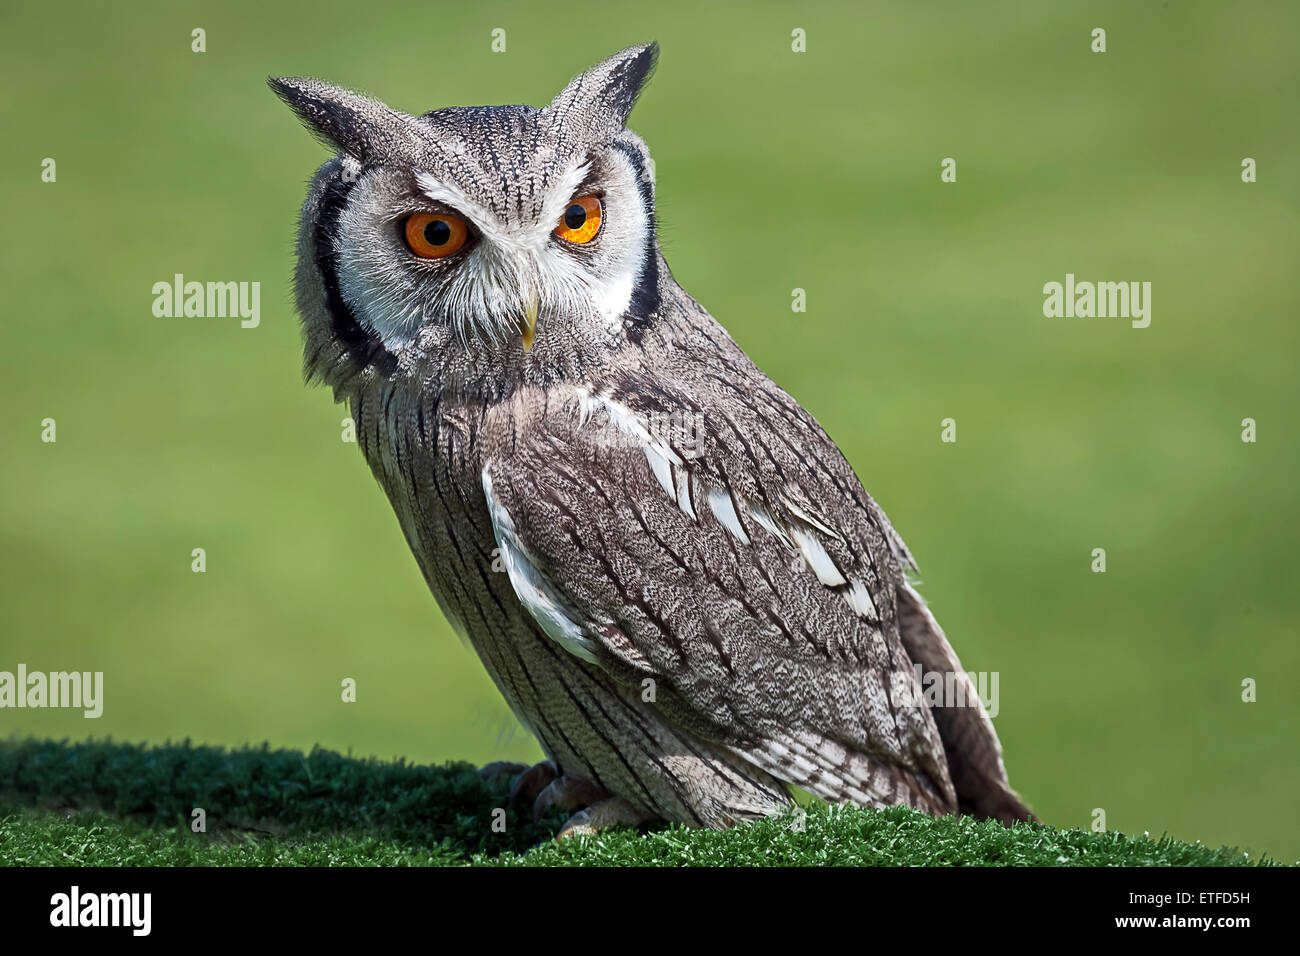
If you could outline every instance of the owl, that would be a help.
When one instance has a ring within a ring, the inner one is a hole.
[[[795,788],[832,802],[1026,821],[1030,813],[1009,786],[995,729],[942,630],[909,580],[915,561],[840,451],[810,414],[759,369],[714,318],[675,281],[657,243],[655,172],[646,143],[624,125],[658,58],[652,43],[627,48],[578,76],[547,105],[445,108],[415,116],[314,78],[271,79],[270,86],[335,155],[315,173],[301,214],[295,284],[308,380],[326,384],[350,407],[359,445],[442,612],[474,650],[520,722],[536,736],[548,759],[533,768],[493,764],[489,772],[515,774],[512,795],[543,811],[573,811],[563,835],[655,820],[716,829],[789,809]],[[940,675],[948,696],[925,693],[922,675]]]

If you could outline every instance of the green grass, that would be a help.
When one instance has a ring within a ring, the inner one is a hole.
[[[1229,866],[1262,863],[1239,851],[1174,840],[1028,826],[1009,827],[965,818],[934,818],[903,808],[878,811],[815,804],[794,813],[718,832],[668,828],[611,831],[592,838],[550,841],[563,818],[556,816],[533,825],[526,807],[512,807],[506,799],[507,781],[485,786],[472,766],[461,762],[435,767],[350,758],[323,750],[224,749],[183,744],[153,747],[97,742],[71,744],[41,739],[0,743],[0,865],[155,865],[178,866],[352,865],[666,866],[957,865]],[[195,806],[206,810],[207,831],[195,834],[189,823]],[[504,832],[494,832],[491,822],[496,809],[506,809]]]

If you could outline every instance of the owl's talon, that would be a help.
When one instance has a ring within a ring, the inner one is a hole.
[[[547,760],[526,768],[522,767],[510,790],[509,798],[512,802],[524,799],[534,802],[538,795],[560,775],[558,769],[552,761]]]
[[[608,793],[589,781],[579,778],[561,775],[548,784],[536,797],[533,807],[534,822],[539,822],[551,809],[570,810],[577,810],[588,807],[609,797]]]
[[[604,830],[620,826],[635,827],[647,819],[646,815],[621,798],[613,797],[598,801],[572,816],[564,825],[556,836],[557,840],[580,836],[592,836]]]

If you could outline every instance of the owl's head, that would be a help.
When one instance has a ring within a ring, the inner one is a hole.
[[[271,79],[270,86],[337,155],[320,167],[311,184],[300,226],[296,291],[304,326],[308,374],[345,393],[370,376],[436,378],[441,386],[504,393],[520,382],[546,383],[587,369],[638,336],[658,308],[660,269],[655,233],[653,174],[647,147],[624,123],[654,66],[658,47],[652,43],[625,49],[577,77],[546,107],[507,106],[440,109],[415,117],[361,95],[314,79]]]

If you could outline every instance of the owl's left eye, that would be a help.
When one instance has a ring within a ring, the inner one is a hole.
[[[558,224],[553,231],[556,236],[568,242],[579,244],[586,244],[592,241],[599,233],[602,221],[602,206],[599,197],[592,195],[575,199],[567,206]]]
[[[469,236],[468,228],[464,220],[453,214],[417,212],[408,216],[404,223],[403,230],[408,247],[418,256],[429,259],[445,258],[460,250],[465,244]]]

